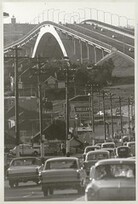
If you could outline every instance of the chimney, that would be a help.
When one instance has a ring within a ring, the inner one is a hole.
[[[11,22],[12,24],[16,24],[16,18],[13,16],[12,15]]]

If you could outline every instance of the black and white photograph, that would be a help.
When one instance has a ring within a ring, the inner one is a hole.
[[[3,202],[31,202],[70,201],[79,202],[96,201],[122,201],[136,203],[137,199],[136,192],[137,183],[136,178],[137,145],[135,120],[136,106],[136,66],[136,1],[112,0],[74,0],[56,0],[25,1],[3,0],[1,4],[2,12],[2,76],[3,119],[1,121],[3,128],[3,133],[1,143],[3,164]]]

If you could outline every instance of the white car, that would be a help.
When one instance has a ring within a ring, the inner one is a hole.
[[[19,144],[19,155],[22,156],[38,156],[40,153],[40,147],[34,148],[33,147],[31,144]],[[10,150],[10,154],[12,155],[16,155],[17,146],[14,147],[14,148]]]

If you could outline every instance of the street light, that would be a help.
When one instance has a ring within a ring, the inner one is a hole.
[[[73,19],[73,24],[75,21],[75,16],[79,16],[77,15],[72,15],[70,18],[70,24],[71,22],[72,17]]]
[[[52,13],[52,19],[54,22],[54,15],[56,11],[59,11],[59,9],[54,9]]]
[[[80,8],[77,10],[82,10],[84,13],[84,17],[81,19],[84,19],[85,21],[86,17],[85,9]]]
[[[112,14],[112,16],[117,16],[118,18],[118,26],[120,26],[120,16],[117,14]]]
[[[98,22],[98,9],[93,8],[91,9],[96,11],[96,19]]]
[[[60,15],[61,13],[65,13],[65,11],[62,11],[58,12],[58,22],[60,22]]]
[[[71,13],[67,13],[65,14],[64,15],[64,19],[63,17],[64,21],[64,25],[65,23],[66,17],[67,15],[71,15]]]
[[[134,28],[134,19],[127,19],[128,22],[128,28],[130,27],[130,28],[133,27]],[[132,21],[133,22],[131,25],[129,24],[129,21]],[[130,26],[131,26],[131,27]]]
[[[92,19],[92,8],[84,8],[87,9],[90,11],[90,19]]]
[[[106,12],[102,10],[98,10],[98,14],[99,12],[103,12],[103,21],[105,24],[105,14]]]
[[[80,20],[80,13],[78,12],[73,12],[73,14],[76,14],[76,17],[77,15],[79,20],[78,21],[79,24]]]
[[[47,21],[49,21],[49,12],[54,10],[54,8],[50,9],[48,9],[47,12]]]
[[[128,18],[124,16],[120,16],[120,19],[123,18],[126,20],[126,26],[128,29]]]
[[[110,14],[110,20],[111,22],[110,22],[112,26],[112,16],[113,14],[110,12],[105,12],[105,17],[106,15],[106,14]]]

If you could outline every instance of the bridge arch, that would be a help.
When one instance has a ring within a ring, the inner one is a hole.
[[[46,57],[50,59],[59,59],[64,57],[68,57],[66,50],[61,40],[61,39],[53,25],[50,25],[48,24],[42,27],[41,28],[39,34],[37,37],[32,54],[32,58],[33,58],[38,55],[43,56],[41,57]]]

